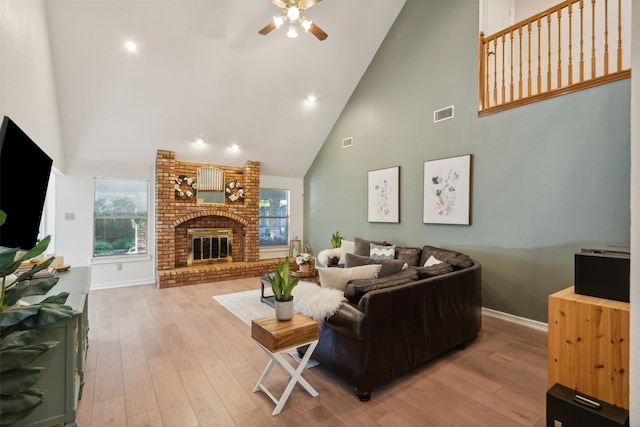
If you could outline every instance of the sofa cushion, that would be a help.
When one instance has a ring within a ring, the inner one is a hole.
[[[410,247],[400,247],[396,246],[395,251],[395,258],[399,260],[403,260],[405,262],[410,266],[418,266],[422,250],[420,248]]]
[[[351,303],[358,304],[363,295],[371,291],[397,286],[402,284],[417,280],[419,277],[418,272],[412,268],[406,268],[399,272],[383,278],[353,280],[346,285],[344,295]]]
[[[450,259],[446,262],[451,265],[452,265],[455,270],[460,270],[471,267],[474,263],[472,259],[468,255],[464,254],[459,254],[455,257]]]
[[[377,277],[382,278],[398,272],[402,270],[405,264],[402,260],[388,259],[377,259],[361,256],[354,254],[347,254],[345,258],[345,267],[348,268],[366,265],[378,264],[382,266]]]
[[[354,240],[354,249],[352,252],[358,255],[369,257],[370,255],[370,244],[382,245],[382,247],[389,244],[385,241],[377,241],[367,240],[360,238],[356,237]]]
[[[346,285],[350,280],[359,279],[368,279],[377,278],[382,266],[378,264],[373,264],[349,268],[337,268],[325,267],[317,268],[319,273],[321,286],[338,289],[344,292]]]
[[[431,246],[424,246],[420,257],[419,266],[424,266],[429,257],[433,256],[440,261],[448,263],[448,260],[455,257],[459,255],[459,252],[449,250],[435,247]]]
[[[354,241],[349,241],[344,239],[343,238],[341,242],[340,253],[340,257],[338,263],[339,264],[344,265],[345,261],[345,257],[346,253],[353,253],[354,251],[354,245],[355,245]]]
[[[371,243],[370,246],[370,253],[369,257],[376,259],[395,259],[395,245],[379,245]]]
[[[442,263],[435,264],[430,266],[420,267],[415,268],[417,271],[420,279],[424,279],[444,274],[454,272],[454,267],[447,263],[442,262]]]

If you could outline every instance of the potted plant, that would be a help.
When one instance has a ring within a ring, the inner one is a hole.
[[[312,255],[308,252],[304,252],[302,253],[297,255],[296,258],[296,263],[299,267],[299,271],[303,272],[307,272],[310,271],[310,266],[312,259]]]
[[[43,368],[30,365],[42,354],[57,345],[57,341],[35,343],[42,333],[39,327],[63,320],[73,315],[72,308],[64,304],[68,296],[66,292],[51,296],[34,305],[21,302],[22,297],[45,294],[58,283],[58,277],[33,278],[34,274],[49,267],[55,257],[50,258],[18,276],[14,274],[22,263],[38,256],[46,250],[50,241],[49,235],[27,253],[18,256],[18,249],[8,249],[0,252],[0,398],[0,426],[12,425],[28,415],[41,404],[47,391],[32,387],[37,381]],[[6,214],[0,210],[0,226],[6,221]]]
[[[343,238],[337,230],[336,233],[333,234],[331,238],[331,243],[333,248],[340,248],[341,246],[341,242]]]
[[[294,306],[293,297],[291,293],[293,289],[299,282],[299,278],[292,278],[289,273],[289,259],[285,258],[284,263],[279,262],[276,267],[276,271],[273,275],[269,275],[269,278],[275,298],[275,307],[277,320],[284,321],[290,320],[293,316]]]

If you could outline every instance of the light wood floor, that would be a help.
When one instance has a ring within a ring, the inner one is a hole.
[[[464,350],[455,350],[385,386],[374,390],[371,400],[365,403],[358,401],[350,386],[320,367],[305,370],[304,377],[319,391],[319,397],[313,398],[297,385],[280,415],[272,418],[273,404],[262,392],[253,393],[252,389],[269,359],[251,339],[249,327],[212,299],[214,295],[259,288],[259,278],[159,290],[152,285],[92,291],[89,298],[90,331],[84,390],[78,409],[79,427],[96,426],[298,426],[545,426],[546,353],[546,333],[485,316],[480,336]],[[279,397],[289,378],[279,369],[273,369],[267,386]]]

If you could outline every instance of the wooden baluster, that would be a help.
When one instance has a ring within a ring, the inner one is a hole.
[[[547,91],[551,90],[551,78],[552,74],[551,69],[551,53],[552,49],[551,44],[551,32],[550,28],[551,20],[551,15],[547,13],[547,54],[548,58],[547,69],[547,85],[546,89]]]
[[[562,88],[562,75],[561,44],[561,9],[557,9],[557,18],[558,32],[557,36],[558,40],[558,52],[557,75],[557,84],[556,88]]]
[[[497,38],[498,37],[494,38],[494,88],[494,101],[493,105],[497,105],[498,104],[497,91],[497,63],[498,65],[497,58]]]
[[[484,98],[485,86],[486,61],[487,56],[485,56],[485,46],[484,33],[480,31],[479,44],[479,92],[478,96],[479,106],[480,111],[485,108],[485,102]]]
[[[527,51],[528,59],[528,69],[527,90],[527,96],[530,97],[532,92],[531,91],[531,86],[532,82],[531,75],[531,22],[528,22],[527,26],[528,30],[528,47]]]
[[[572,2],[568,2],[568,25],[569,29],[568,52],[568,85],[573,85],[572,72],[573,74],[572,67],[572,10]]]
[[[609,74],[609,64],[608,41],[608,0],[605,0],[604,7],[604,16],[605,21],[604,36],[604,74],[605,76]]]
[[[519,36],[519,69],[518,90],[518,99],[522,99],[522,87],[523,83],[522,76],[522,26],[518,28]]]
[[[541,34],[541,22],[540,18],[538,18],[537,23],[538,37],[537,41],[538,41],[538,56],[537,79],[537,90],[536,94],[540,94],[541,92],[541,38],[540,40]]]
[[[487,107],[489,106],[490,98],[490,88],[489,81],[490,83],[489,77],[490,79],[489,62],[489,43],[485,41],[486,50],[486,54],[485,56],[487,65],[486,74],[485,96],[486,96],[485,100]],[[495,54],[494,57],[495,59]]]
[[[505,90],[506,92],[505,83],[505,34],[504,32],[501,36],[502,44],[502,52],[501,50],[502,55],[501,84],[501,103],[504,104],[505,102]]]
[[[579,44],[580,48],[579,57],[579,81],[581,84],[584,80],[584,46],[583,48],[584,42],[584,25],[583,21],[584,13],[584,5],[583,0],[580,0],[579,4],[580,12],[580,37]]]
[[[596,0],[592,0],[592,18],[591,29],[592,35],[591,64],[591,77],[593,80],[596,76],[596,68],[595,45],[595,8]]]
[[[621,28],[622,30],[621,18],[622,14],[621,13],[621,0],[618,0],[618,38],[617,61],[617,70],[619,73],[622,69],[622,42],[621,35],[622,35]]]
[[[510,94],[509,101],[513,101],[514,97],[514,89],[513,68],[513,64],[514,60],[513,55],[513,30],[511,30],[510,33],[510,37],[509,41],[510,47],[510,80],[509,89],[510,87],[509,94]]]

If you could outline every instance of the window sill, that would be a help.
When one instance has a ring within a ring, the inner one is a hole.
[[[97,257],[93,257],[91,260],[91,264],[94,265],[108,264],[117,263],[125,263],[134,262],[151,261],[151,254],[133,254],[131,255],[117,255]]]

